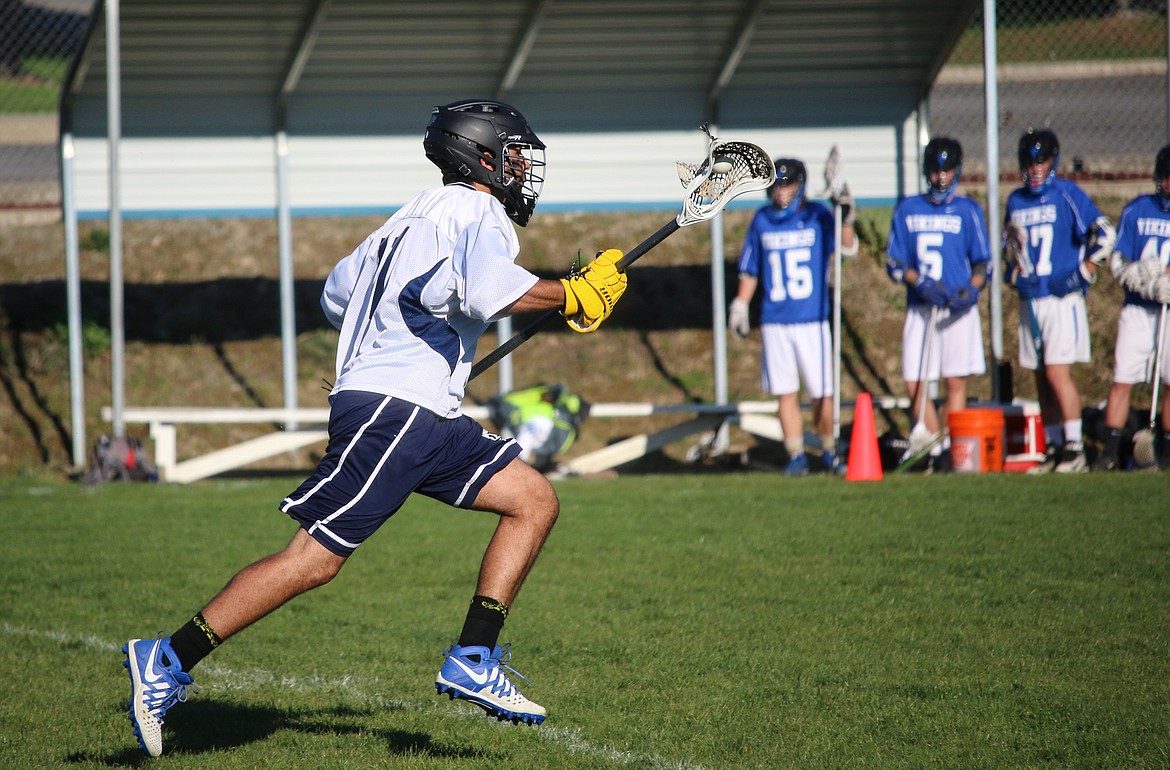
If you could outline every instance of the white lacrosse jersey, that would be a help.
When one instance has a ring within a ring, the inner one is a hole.
[[[327,280],[320,302],[329,321],[340,330],[333,393],[355,389],[404,399],[445,417],[458,417],[478,340],[489,324],[537,282],[537,277],[514,262],[520,250],[514,226],[495,197],[460,183],[422,191],[334,267]]]

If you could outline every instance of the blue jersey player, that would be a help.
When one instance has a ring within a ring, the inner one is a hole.
[[[330,397],[329,444],[315,472],[279,505],[300,526],[286,548],[241,570],[200,612],[168,638],[130,640],[124,650],[132,687],[130,717],[141,747],[151,757],[162,752],[162,720],[169,708],[186,697],[191,668],[223,641],[295,597],[332,580],[352,553],[416,492],[457,507],[495,513],[500,519],[481,562],[478,581],[458,643],[447,648],[435,683],[438,692],[469,701],[500,720],[540,724],[546,709],[524,697],[508,677],[510,651],[495,644],[509,609],[558,515],[559,500],[546,478],[519,459],[519,444],[489,432],[459,410],[479,337],[492,321],[516,313],[560,308],[574,331],[592,331],[607,317],[624,290],[627,278],[614,267],[622,252],[609,250],[566,280],[541,280],[515,263],[519,247],[514,225],[526,226],[544,184],[544,145],[518,110],[495,100],[466,100],[434,108],[422,142],[427,157],[441,170],[443,184],[417,194],[330,272],[321,300],[327,319],[340,330],[335,381]]]
[[[955,193],[962,171],[962,147],[956,139],[941,137],[932,139],[924,149],[923,172],[928,191],[900,202],[893,215],[887,250],[887,272],[891,279],[907,285],[907,309],[903,332],[902,368],[915,415],[922,414],[929,435],[940,434],[940,418],[925,391],[925,384],[941,376],[945,381],[947,411],[957,411],[967,407],[967,377],[986,372],[978,298],[988,278],[990,255],[984,212],[977,202]],[[949,441],[945,438],[932,449],[936,469],[949,469]]]
[[[835,216],[824,206],[805,197],[807,173],[803,162],[788,157],[775,160],[777,179],[768,192],[770,203],[755,211],[738,261],[739,281],[736,296],[729,309],[729,329],[742,340],[750,332],[749,305],[758,287],[762,292],[760,321],[762,345],[761,387],[778,398],[778,414],[790,460],[785,471],[787,475],[806,475],[810,464],[804,449],[804,428],[798,397],[801,381],[811,400],[814,426],[822,442],[822,462],[831,471],[835,465],[835,444],[831,398],[833,394],[831,341],[829,319],[831,304],[829,271],[835,248]],[[842,220],[842,254],[854,255],[858,248],[852,220],[855,208],[849,199],[850,214]]]
[[[1158,465],[1163,469],[1170,467],[1170,357],[1170,335],[1165,335],[1160,357],[1160,372],[1152,372],[1164,309],[1170,299],[1170,148],[1167,144],[1156,154],[1153,173],[1154,193],[1137,196],[1123,210],[1118,224],[1116,245],[1110,264],[1112,274],[1125,290],[1124,302],[1118,318],[1113,380],[1106,403],[1104,419],[1106,430],[1101,453],[1091,467],[1095,472],[1118,469],[1121,434],[1129,415],[1132,384],[1146,381],[1148,376],[1161,377],[1165,386],[1161,403],[1162,429]]]
[[[1024,184],[1009,195],[1005,210],[1004,243],[1005,259],[1020,299],[1019,358],[1021,367],[1034,370],[1046,437],[1047,457],[1033,472],[1075,473],[1088,471],[1082,436],[1081,398],[1071,375],[1072,364],[1090,362],[1090,340],[1084,292],[1095,281],[1097,269],[1111,255],[1116,234],[1110,221],[1075,182],[1056,177],[1061,149],[1053,131],[1029,129],[1018,142],[1018,162]]]

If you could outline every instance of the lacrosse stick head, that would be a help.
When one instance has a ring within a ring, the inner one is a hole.
[[[680,227],[711,219],[733,199],[744,193],[765,190],[775,182],[776,172],[770,156],[760,147],[752,143],[739,141],[721,141],[708,133],[710,142],[706,159],[700,164],[676,163],[679,178],[686,191],[684,202],[676,220]]]

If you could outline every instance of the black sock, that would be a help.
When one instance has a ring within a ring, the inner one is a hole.
[[[171,646],[184,671],[188,672],[223,641],[206,622],[200,612],[189,621],[171,636]]]
[[[1102,455],[1117,458],[1118,456],[1121,437],[1122,433],[1121,429],[1108,427],[1104,440],[1102,448]]]
[[[458,643],[461,646],[483,646],[491,649],[495,647],[508,613],[508,607],[499,601],[486,596],[476,595],[472,599]]]

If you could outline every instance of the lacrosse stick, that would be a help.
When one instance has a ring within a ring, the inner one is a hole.
[[[1156,415],[1158,405],[1159,387],[1161,378],[1160,373],[1162,362],[1162,352],[1165,339],[1167,312],[1167,304],[1162,304],[1158,329],[1153,369],[1152,398],[1148,427],[1142,429],[1135,433],[1133,440],[1133,457],[1135,466],[1144,468],[1153,466],[1156,461],[1155,445]]]
[[[625,272],[629,266],[679,229],[714,217],[734,198],[744,193],[768,189],[776,180],[775,167],[769,155],[759,145],[737,141],[721,141],[711,134],[705,123],[701,128],[710,139],[707,156],[699,165],[676,163],[678,175],[686,194],[677,216],[625,254],[616,264],[618,272]],[[543,313],[526,327],[476,363],[471,370],[469,380],[474,379],[533,336],[550,320],[560,313],[554,309]]]
[[[932,433],[925,424],[926,408],[929,397],[928,388],[931,371],[930,366],[937,326],[938,306],[932,306],[925,335],[920,368],[920,376],[918,393],[919,401],[918,418],[910,433],[908,447],[896,471],[907,467],[917,461],[941,440],[942,431]]]

